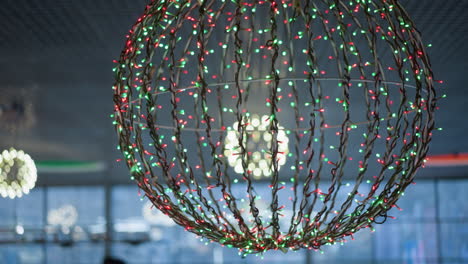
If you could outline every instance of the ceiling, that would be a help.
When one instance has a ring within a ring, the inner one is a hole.
[[[116,137],[109,116],[112,111],[112,60],[117,58],[123,46],[126,32],[142,12],[147,0],[83,0],[79,1],[63,0],[4,0],[0,12],[0,92],[22,89],[27,92],[34,106],[35,123],[31,128],[18,132],[16,136],[7,131],[1,132],[0,149],[14,145],[27,151],[37,160],[58,160],[103,161],[111,169],[104,173],[81,175],[70,174],[65,176],[53,174],[40,175],[40,184],[98,184],[106,180],[117,182],[129,182],[126,170],[114,161],[121,157],[115,149]],[[468,141],[466,137],[468,126],[468,87],[465,78],[468,74],[468,1],[452,0],[406,0],[402,2],[422,33],[424,42],[434,44],[429,50],[436,78],[444,81],[443,93],[447,93],[448,97],[439,103],[440,109],[437,113],[437,125],[444,130],[435,133],[430,150],[431,154],[468,152]],[[419,177],[458,177],[467,175],[465,167],[445,169],[425,169],[419,172]]]

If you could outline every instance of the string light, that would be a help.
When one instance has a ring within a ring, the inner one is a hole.
[[[8,197],[12,199],[17,198],[15,197],[21,198],[24,194],[28,194],[30,190],[34,188],[37,178],[37,170],[34,162],[30,156],[21,150],[15,150],[13,147],[8,150],[4,150],[0,155],[0,195],[5,198]]]
[[[212,0],[192,1],[188,0],[160,1],[153,0],[130,31],[120,58],[115,60],[114,109],[113,119],[119,139],[118,146],[130,171],[131,176],[154,206],[186,229],[210,241],[239,249],[242,255],[277,250],[319,249],[324,245],[339,243],[360,230],[385,221],[389,210],[394,207],[408,185],[412,183],[417,169],[423,165],[432,134],[437,97],[428,56],[419,34],[410,18],[397,0],[310,0],[224,1]]]

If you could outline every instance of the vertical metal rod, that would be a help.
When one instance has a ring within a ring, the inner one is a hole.
[[[377,241],[376,237],[375,232],[371,232],[371,263],[374,264],[378,264],[377,255]]]
[[[47,234],[46,229],[47,223],[48,203],[47,197],[48,195],[48,189],[45,185],[43,188],[43,209],[42,207],[43,213],[43,226],[42,224],[43,239],[44,239],[42,244],[43,254],[43,264],[47,264],[47,243],[48,245],[47,238]]]
[[[311,250],[308,250],[307,248],[305,255],[306,253],[305,258],[305,263],[308,264],[312,264],[312,257]]]
[[[223,249],[220,247],[215,247],[213,251],[213,263],[216,264],[223,264]]]
[[[439,184],[439,179],[437,176],[434,181],[434,189],[435,209],[435,213],[436,237],[437,257],[438,260],[437,263],[442,263],[441,245],[440,240],[441,242],[441,223],[440,214],[439,199],[440,199],[438,190]]]
[[[112,226],[111,205],[111,184],[109,180],[107,180],[106,179],[104,188],[105,196],[105,209],[106,231],[105,238],[104,240],[105,256],[110,256],[111,254],[112,238],[113,238],[112,233]],[[106,173],[106,178],[111,176],[110,175],[110,166],[108,166]]]
[[[106,223],[104,245],[104,252],[105,256],[112,256],[113,232],[112,206],[112,200],[111,202],[112,194],[112,189],[113,183],[112,176],[112,170],[111,168],[114,161],[112,158],[108,157],[105,161],[107,163],[106,169],[103,173],[104,185],[105,199],[104,203],[105,209],[105,219]],[[101,144],[103,150],[111,150],[115,145],[114,141],[114,137],[108,136],[106,133],[106,136],[102,138],[102,146]],[[112,129],[108,130],[112,132]]]

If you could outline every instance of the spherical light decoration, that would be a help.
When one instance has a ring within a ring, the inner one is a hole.
[[[8,197],[12,199],[22,197],[23,194],[28,194],[31,189],[34,188],[37,178],[37,170],[34,162],[30,156],[21,150],[15,150],[13,147],[8,150],[4,150],[0,155],[0,195],[5,198]]]
[[[417,169],[423,165],[432,134],[437,99],[434,79],[426,49],[414,24],[398,0],[283,0],[254,1],[184,0],[155,0],[148,4],[143,14],[130,31],[120,58],[116,60],[114,92],[114,122],[119,138],[119,148],[134,179],[154,206],[187,230],[208,240],[239,249],[242,254],[260,253],[270,250],[320,249],[323,245],[343,242],[356,232],[385,221],[390,210],[413,180]]]

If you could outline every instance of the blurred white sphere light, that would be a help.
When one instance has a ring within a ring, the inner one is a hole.
[[[54,210],[50,210],[48,213],[47,219],[49,224],[51,225],[60,226],[65,228],[65,230],[70,228],[75,225],[78,219],[78,212],[76,208],[72,205],[67,204],[59,208]]]
[[[244,173],[243,161],[247,162],[247,167],[253,174],[254,178],[259,179],[263,177],[271,177],[273,168],[272,156],[270,150],[273,143],[273,134],[270,128],[270,118],[265,115],[261,117],[254,115],[245,119],[242,125],[248,128],[244,131],[243,140],[243,146],[245,144],[247,153],[246,159],[241,155],[239,155],[241,151],[239,141],[238,122],[233,123],[233,129],[228,131],[225,139],[224,150],[224,154],[228,159],[229,165],[234,168],[235,172],[240,174]],[[284,127],[280,126],[276,136],[276,140],[278,144],[277,160],[278,170],[286,163],[286,159],[289,152],[289,140],[285,132]]]
[[[34,189],[37,178],[37,170],[34,162],[30,156],[21,150],[17,150],[11,147],[9,150],[4,150],[0,155],[0,195],[4,198],[8,197],[12,199],[17,198],[15,197],[21,198],[23,194],[28,194],[33,187]]]

